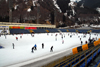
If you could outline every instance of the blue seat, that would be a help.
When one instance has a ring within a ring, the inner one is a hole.
[[[87,63],[88,65],[91,61],[92,59],[92,55],[91,58],[90,56],[88,60],[87,58]]]
[[[66,29],[58,29],[63,32],[67,32]]]
[[[81,67],[85,67],[85,62],[80,66]]]
[[[28,30],[24,29],[10,29],[10,33],[13,34],[19,34],[26,33],[30,33]]]
[[[100,49],[99,48],[98,53],[100,53]]]
[[[70,66],[70,64],[69,64],[64,67],[66,67]]]
[[[95,66],[96,67],[97,67],[100,62],[100,59]]]
[[[93,55],[93,57],[94,59],[97,53],[96,51]]]
[[[36,32],[34,33],[46,33],[45,29],[37,29],[32,31]]]

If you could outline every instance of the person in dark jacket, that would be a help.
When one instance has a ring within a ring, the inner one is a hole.
[[[83,41],[81,41],[81,46],[83,43]]]
[[[44,47],[44,43],[42,43],[42,50]]]
[[[32,48],[32,52],[31,50],[32,54],[34,51],[33,52],[34,48],[33,46]]]
[[[89,42],[85,41],[86,44]]]
[[[12,45],[14,50],[14,46],[15,46],[13,42]]]
[[[50,51],[51,52],[53,52],[53,46],[51,46]]]

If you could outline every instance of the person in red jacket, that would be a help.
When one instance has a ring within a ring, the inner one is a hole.
[[[18,37],[16,37],[16,40],[18,40]]]

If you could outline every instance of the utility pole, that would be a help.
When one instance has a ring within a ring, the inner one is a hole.
[[[11,0],[9,0],[9,22],[12,22],[12,11],[13,1]]]

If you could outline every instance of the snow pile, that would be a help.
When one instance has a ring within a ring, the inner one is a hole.
[[[75,3],[76,2],[71,2],[67,5],[72,6],[76,6]]]
[[[29,8],[28,7],[27,12],[30,12],[31,10],[31,8]]]
[[[60,13],[62,12],[56,1],[57,0],[53,0],[54,4],[54,6],[58,9]]]
[[[81,45],[80,38],[81,37],[82,42],[83,40],[83,44],[85,44],[85,41],[88,41],[88,39],[90,36],[89,34],[87,34],[85,39],[84,36],[83,38],[84,34],[74,33],[62,33],[62,35],[59,33],[43,33],[39,34],[34,34],[34,36],[31,36],[31,34],[27,34],[11,35],[5,35],[7,36],[1,35],[0,40],[0,45],[4,47],[3,49],[0,49],[0,67],[6,66],[18,63],[23,63],[21,62],[33,59],[34,62],[34,59],[37,60],[36,58],[39,58],[44,57],[48,55],[54,54],[54,53],[66,50],[71,49],[74,47],[79,46]],[[91,39],[92,38],[100,38],[100,33],[98,36],[93,34],[92,32],[91,34]],[[34,53],[31,52],[31,48],[36,44],[37,46],[37,50],[34,50]],[[50,52],[50,49],[52,45],[53,47],[53,52]],[[14,43],[15,47],[15,49],[13,49],[12,43]],[[42,43],[44,43],[44,49],[42,49]],[[70,50],[69,53],[72,53],[72,50]],[[62,42],[64,39],[64,44],[62,44]],[[18,40],[16,40],[16,37],[18,37]],[[57,35],[57,36],[54,35],[58,34]],[[63,39],[62,37],[63,34]],[[71,36],[73,37],[70,37]]]
[[[100,13],[100,8],[99,6],[96,10]]]
[[[89,25],[92,27],[100,28],[100,25]]]
[[[37,6],[36,5],[35,3],[39,0],[33,0],[33,6]]]
[[[69,0],[73,2],[78,2],[82,0]]]
[[[18,6],[19,5],[15,5],[14,9],[16,10]]]

